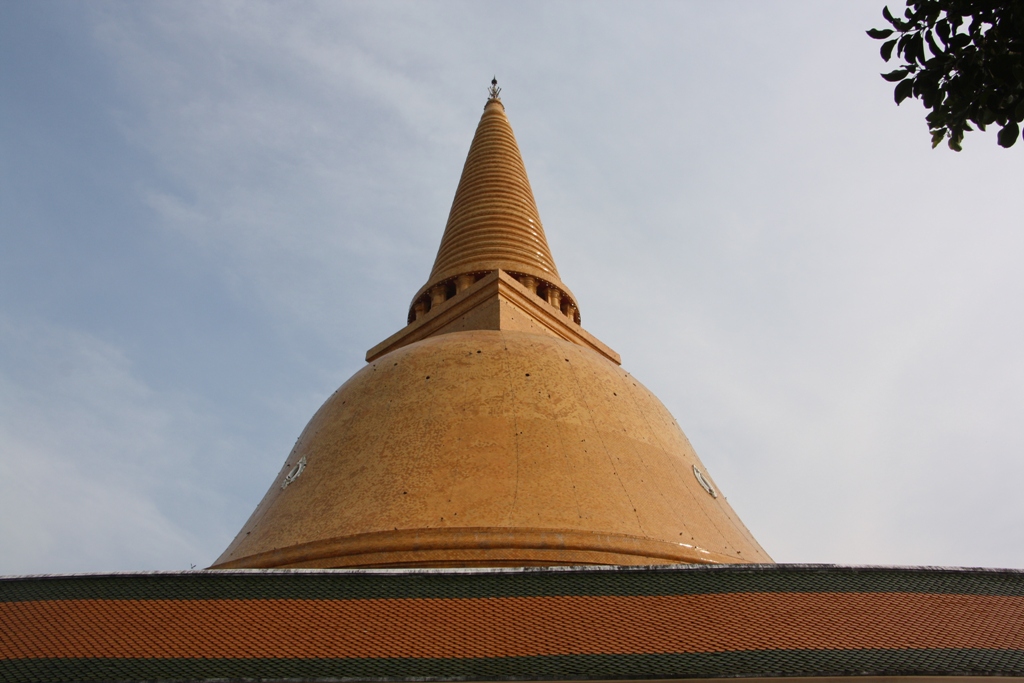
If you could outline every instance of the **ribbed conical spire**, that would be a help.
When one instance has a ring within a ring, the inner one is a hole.
[[[549,248],[520,152],[501,99],[493,95],[487,102],[470,148],[429,280],[413,301],[435,285],[464,274],[500,270],[534,277],[541,281],[555,286],[568,295],[568,290],[561,282]]]
[[[470,148],[431,275],[431,281],[459,274],[483,262],[492,262],[494,266],[509,270],[519,269],[541,277],[558,278],[557,269],[547,243],[523,161],[517,143],[500,99],[490,99],[487,103]]]

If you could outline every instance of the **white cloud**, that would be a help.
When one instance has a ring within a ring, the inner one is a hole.
[[[3,371],[0,375],[0,548],[0,573],[41,573],[119,568],[184,568],[203,559],[199,540],[156,502],[162,497],[185,494],[192,465],[177,436],[178,422],[191,418],[168,397],[159,396],[132,374],[131,364],[122,351],[88,334],[43,324],[29,325],[0,318],[0,346],[3,350]]]

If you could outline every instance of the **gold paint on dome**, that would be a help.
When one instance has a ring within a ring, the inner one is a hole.
[[[267,494],[213,568],[268,567],[450,567],[588,564],[743,563],[772,561],[735,514],[664,404],[619,365],[619,355],[579,326],[575,299],[560,282],[513,135],[494,83],[471,147],[430,279],[414,299],[408,325],[367,352],[368,364],[333,394],[309,422]]]

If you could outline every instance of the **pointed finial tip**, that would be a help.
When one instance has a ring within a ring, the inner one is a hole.
[[[489,100],[493,100],[500,99],[499,97],[501,90],[501,88],[497,86],[497,81],[496,76],[492,78],[491,85],[488,90],[489,96]]]

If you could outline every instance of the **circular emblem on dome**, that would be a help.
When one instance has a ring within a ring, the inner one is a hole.
[[[287,474],[282,483],[281,488],[284,489],[298,478],[304,470],[306,466],[306,458],[304,455],[292,470]]]
[[[694,464],[693,469],[694,475],[699,483],[706,492],[714,498],[717,498],[717,493],[714,488],[696,466]]]

